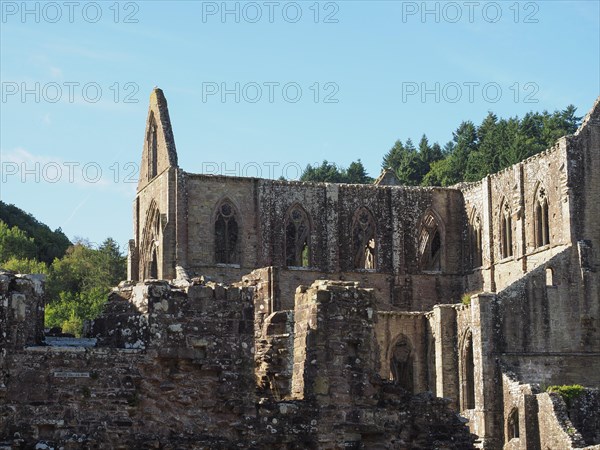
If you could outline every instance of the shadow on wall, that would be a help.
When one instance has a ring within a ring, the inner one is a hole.
[[[521,279],[497,293],[497,312],[499,324],[497,331],[497,352],[504,353],[526,352],[530,353],[543,352],[595,352],[600,351],[599,321],[598,310],[600,306],[597,298],[593,298],[593,290],[586,279],[586,268],[582,265],[576,247],[568,247],[526,274]],[[597,372],[591,379],[598,385],[600,379]]]

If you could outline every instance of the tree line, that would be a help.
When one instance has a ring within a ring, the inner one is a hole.
[[[478,126],[471,121],[463,121],[452,134],[452,138],[443,147],[437,142],[431,144],[424,133],[416,146],[410,137],[403,141],[397,140],[389,151],[384,154],[381,165],[382,169],[392,169],[402,184],[414,186],[448,186],[461,182],[473,182],[513,165],[552,146],[558,138],[575,132],[581,123],[582,117],[576,116],[576,109],[572,104],[560,111],[529,112],[522,117],[500,118],[490,111]],[[360,160],[351,163],[347,170],[325,160],[320,166],[308,165],[300,177],[300,181],[319,181],[339,183],[370,183],[374,180],[369,177]]]

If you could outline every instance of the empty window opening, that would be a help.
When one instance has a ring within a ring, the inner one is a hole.
[[[442,271],[442,259],[443,243],[442,236],[439,224],[433,215],[434,214],[428,213],[422,221],[421,230],[419,236],[419,261],[421,270],[426,271]]]
[[[149,274],[149,278],[154,279],[158,279],[158,267],[157,254],[156,249],[153,249],[148,274]]]
[[[518,408],[514,408],[511,412],[508,418],[507,425],[507,432],[508,440],[515,438],[519,438],[519,415]]]
[[[148,209],[146,215],[146,219],[141,234],[140,257],[139,266],[141,279],[152,278],[157,279],[162,275],[162,271],[159,271],[159,256],[161,255],[162,229],[166,219],[162,218],[155,201],[153,200]]]
[[[463,410],[475,408],[475,388],[473,342],[471,331],[470,333],[469,331],[464,340],[462,351],[462,397],[462,408]]]
[[[412,348],[409,339],[404,335],[400,335],[393,348],[390,362],[391,378],[394,382],[410,392],[414,392],[413,375],[413,361]]]
[[[234,206],[228,201],[224,201],[219,205],[215,219],[215,263],[234,264],[239,263],[239,252],[238,248],[239,234],[238,223]]]
[[[548,207],[548,201],[545,189],[541,187],[538,191],[535,202],[534,223],[535,221],[535,241],[536,247],[541,247],[550,244],[549,234]]]
[[[483,265],[482,250],[482,229],[480,217],[477,213],[475,213],[471,222],[470,227],[470,238],[471,260],[471,264],[473,268],[479,267]]]
[[[302,207],[297,205],[293,207],[286,218],[285,235],[285,260],[287,266],[298,267],[306,267],[310,266],[310,225],[308,216]]]
[[[376,250],[375,237],[375,222],[372,214],[368,209],[361,207],[354,215],[352,226],[353,265],[354,269],[375,269],[375,254]]]
[[[149,180],[153,178],[157,175],[157,127],[153,112],[150,119],[147,139],[148,157],[148,176]]]
[[[512,213],[510,207],[505,200],[501,208],[500,219],[500,249],[501,257],[504,258],[513,257],[512,225]]]

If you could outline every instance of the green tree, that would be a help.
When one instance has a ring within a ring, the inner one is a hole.
[[[111,287],[116,285],[121,281],[125,279],[127,275],[126,270],[126,257],[123,255],[119,246],[115,240],[109,237],[104,241],[96,252],[94,260],[96,269],[95,276],[96,280],[93,280],[93,287]]]
[[[473,152],[477,150],[477,135],[475,126],[472,121],[461,122],[461,124],[453,134],[453,139],[456,145],[450,156],[450,163],[452,184],[459,182],[465,179],[469,155]]]
[[[395,172],[398,179],[403,185],[418,185],[422,179],[423,173],[423,168],[421,159],[410,137],[404,145],[400,140],[396,141],[393,147],[385,155],[382,162],[382,168],[391,168]]]
[[[59,298],[60,294],[65,292],[72,293],[81,292],[91,288],[95,283],[96,276],[95,257],[95,252],[87,243],[79,242],[68,248],[64,257],[59,259],[55,259],[50,268],[50,273],[47,285],[47,292],[49,300],[53,301]]]
[[[473,181],[480,180],[488,174],[498,171],[498,152],[501,145],[499,141],[497,121],[497,116],[490,111],[477,130],[477,148],[470,152],[467,158],[467,164],[464,179],[466,181]]]
[[[9,259],[1,264],[2,268],[23,274],[48,274],[48,267],[45,263],[38,261],[34,259],[21,259],[13,257]]]
[[[23,259],[34,258],[36,255],[36,247],[33,238],[28,237],[25,232],[24,232],[16,226],[10,228],[4,221],[0,220],[0,264],[12,258]]]
[[[425,134],[423,134],[419,144],[419,157],[420,161],[419,170],[419,183],[423,185],[423,179],[431,169],[431,164],[442,159],[444,155],[442,150],[440,146],[437,142],[430,146],[427,138]]]
[[[434,162],[430,164],[430,170],[425,176],[422,182],[422,185],[427,186],[448,186],[454,183],[454,177],[453,177],[450,165],[450,160],[448,157]]]
[[[339,183],[343,182],[343,175],[335,163],[330,163],[325,159],[320,166],[316,166],[314,167],[308,164],[301,176],[299,181],[316,182],[322,182]]]
[[[303,173],[300,178],[300,181],[317,182],[365,184],[374,181],[367,174],[365,169],[360,159],[351,163],[348,169],[344,169],[335,164],[324,160],[320,166],[307,165]]]
[[[559,115],[562,121],[561,125],[567,133],[565,134],[571,134],[575,133],[581,124],[582,120],[582,116],[576,116],[575,114],[577,109],[574,105],[570,104],[563,111],[559,113]]]
[[[55,259],[51,267],[47,285],[49,303],[46,308],[46,326],[51,328],[55,326],[72,329],[85,320],[93,319],[100,313],[111,289],[126,277],[126,260],[115,240],[111,238],[107,238],[98,249],[93,249],[89,242],[80,239],[71,247],[67,251],[66,255],[60,259]]]
[[[353,184],[368,184],[373,182],[372,178],[368,176],[363,164],[359,158],[357,161],[351,163],[348,168],[345,172],[345,182]]]
[[[46,225],[40,222],[31,215],[13,205],[10,205],[0,201],[0,220],[4,221],[10,228],[17,227],[24,232],[26,236],[34,239],[35,251],[33,257],[50,265],[54,259],[62,257],[71,243],[60,228],[53,231]]]
[[[397,140],[389,151],[384,155],[382,163],[382,169],[386,169],[390,168],[394,170],[401,165],[406,150],[401,140]]]

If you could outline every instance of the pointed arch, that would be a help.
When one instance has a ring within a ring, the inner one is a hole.
[[[443,271],[444,267],[445,251],[444,245],[445,239],[444,227],[443,222],[438,214],[432,209],[428,209],[425,213],[421,221],[419,229],[418,252],[419,267],[421,271]]]
[[[481,217],[476,208],[473,208],[469,222],[469,231],[470,253],[471,268],[476,268],[483,265],[482,233],[482,228]]]
[[[284,259],[287,266],[298,267],[309,267],[311,258],[310,249],[311,223],[309,216],[303,207],[299,204],[294,204],[288,210],[285,220],[285,237],[284,248],[285,252]]]
[[[157,176],[158,154],[157,125],[154,113],[152,110],[148,121],[148,130],[146,138],[148,166],[148,180],[152,179]]]
[[[165,169],[178,167],[177,155],[173,132],[170,120],[167,102],[162,90],[158,88],[154,88],[150,96],[149,107],[144,130],[142,156],[140,164],[139,176],[137,190],[139,192],[148,184],[152,182]]]
[[[460,396],[461,410],[471,409],[475,409],[475,391],[474,360],[473,337],[471,329],[467,329],[463,337],[460,347]]]
[[[412,344],[409,338],[403,334],[398,335],[390,348],[389,354],[390,362],[390,377],[392,381],[412,393],[414,392],[414,377],[413,373],[414,359],[414,352]]]
[[[517,407],[514,407],[508,416],[506,427],[507,435],[507,440],[511,441],[510,440],[515,438],[519,439],[519,411]]]
[[[376,269],[376,226],[373,214],[368,208],[362,206],[355,211],[352,221],[351,232],[353,263],[353,268],[358,269]]]
[[[232,201],[227,197],[218,202],[213,215],[214,231],[214,253],[215,263],[230,264],[240,264],[240,236],[239,215],[238,210]]]
[[[147,211],[142,234],[142,239],[140,247],[140,272],[142,275],[141,279],[150,278],[159,278],[162,274],[162,270],[160,270],[160,263],[162,235],[162,224],[161,215],[155,200],[152,201]]]
[[[513,240],[512,217],[512,210],[509,203],[504,196],[500,204],[499,219],[499,231],[500,237],[499,241],[500,245],[500,255],[502,259],[514,256],[513,255]]]
[[[158,261],[156,247],[151,251],[150,263],[149,264],[149,269],[148,278],[154,279],[158,279]]]
[[[549,215],[548,216],[549,206],[547,191],[541,182],[538,182],[535,192],[533,201],[534,235],[535,247],[538,248],[550,244]]]

